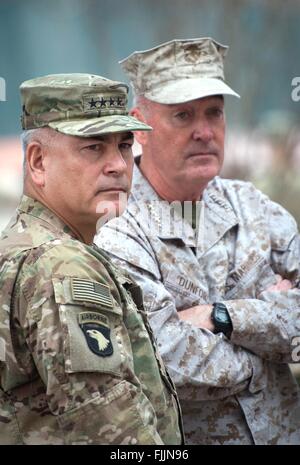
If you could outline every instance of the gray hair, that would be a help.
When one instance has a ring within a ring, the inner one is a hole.
[[[132,99],[132,107],[140,106],[139,105],[139,101],[141,96],[134,93],[136,92],[132,91],[133,96]]]
[[[42,140],[44,144],[46,141],[47,143],[50,138],[50,136],[47,132],[51,131],[51,139],[55,133],[55,131],[54,130],[52,135],[52,131],[50,128],[46,127],[41,127],[43,128],[37,128],[28,130],[24,130],[21,135],[21,139],[23,151],[23,175],[25,179],[26,173],[26,151],[28,146],[31,142],[36,140],[38,141]]]
[[[152,102],[143,95],[139,94],[134,94],[133,97],[133,102],[132,106],[135,107],[137,107],[144,113],[145,117],[148,113],[149,114],[150,107]]]
[[[40,130],[38,128],[36,129],[24,130],[21,135],[21,139],[23,151],[24,157],[25,158],[26,151],[27,147],[29,144],[33,139],[36,132]]]
[[[24,130],[21,135],[21,140],[23,152],[23,177],[25,180],[26,172],[26,153],[27,147],[29,144],[33,139],[36,131],[38,131],[38,129],[31,129],[29,130]]]

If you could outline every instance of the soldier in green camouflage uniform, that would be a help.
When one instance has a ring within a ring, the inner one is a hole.
[[[127,90],[124,84],[87,74],[50,75],[22,83],[23,115],[22,119],[27,148],[26,153],[24,194],[15,216],[2,234],[0,247],[0,444],[181,444],[182,437],[177,398],[173,385],[155,348],[151,331],[144,314],[140,290],[129,277],[120,273],[101,250],[91,244],[99,214],[97,209],[103,200],[107,208],[114,207],[121,214],[119,193],[126,197],[130,187],[132,171],[132,131],[151,129],[126,114]]]

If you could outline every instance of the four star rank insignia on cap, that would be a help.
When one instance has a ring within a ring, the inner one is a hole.
[[[124,109],[126,105],[126,97],[120,96],[120,94],[116,94],[104,95],[92,94],[94,95],[87,95],[83,96],[84,112],[88,112],[96,110],[115,109]]]

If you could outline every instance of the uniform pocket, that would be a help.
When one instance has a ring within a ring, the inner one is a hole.
[[[80,407],[73,409],[58,417],[59,423],[64,435],[65,443],[70,444],[121,444],[125,445],[132,444],[163,444],[156,430],[156,423],[154,415],[150,409],[147,418],[147,424],[145,424],[139,412],[143,405],[143,399],[140,398],[141,394],[131,385],[125,381],[122,381],[107,392],[105,396],[97,396],[80,405]],[[152,421],[150,417],[153,416]]]
[[[66,277],[67,278],[53,278],[54,296],[59,309],[60,319],[64,335],[64,349],[65,371],[69,373],[76,372],[101,372],[121,376],[121,344],[118,340],[118,333],[122,319],[122,312],[110,296],[109,290],[103,287],[105,294],[101,295],[103,285],[92,281]],[[74,293],[74,282],[81,285],[76,288]],[[98,286],[98,293],[92,290]]]

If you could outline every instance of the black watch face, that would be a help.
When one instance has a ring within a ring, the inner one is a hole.
[[[217,318],[220,323],[224,324],[228,324],[228,319],[227,312],[223,310],[218,310],[217,314]]]
[[[232,325],[231,320],[229,314],[225,305],[221,303],[217,303],[216,305],[215,303],[214,313],[214,317],[216,332],[222,332],[226,334],[232,330]]]

